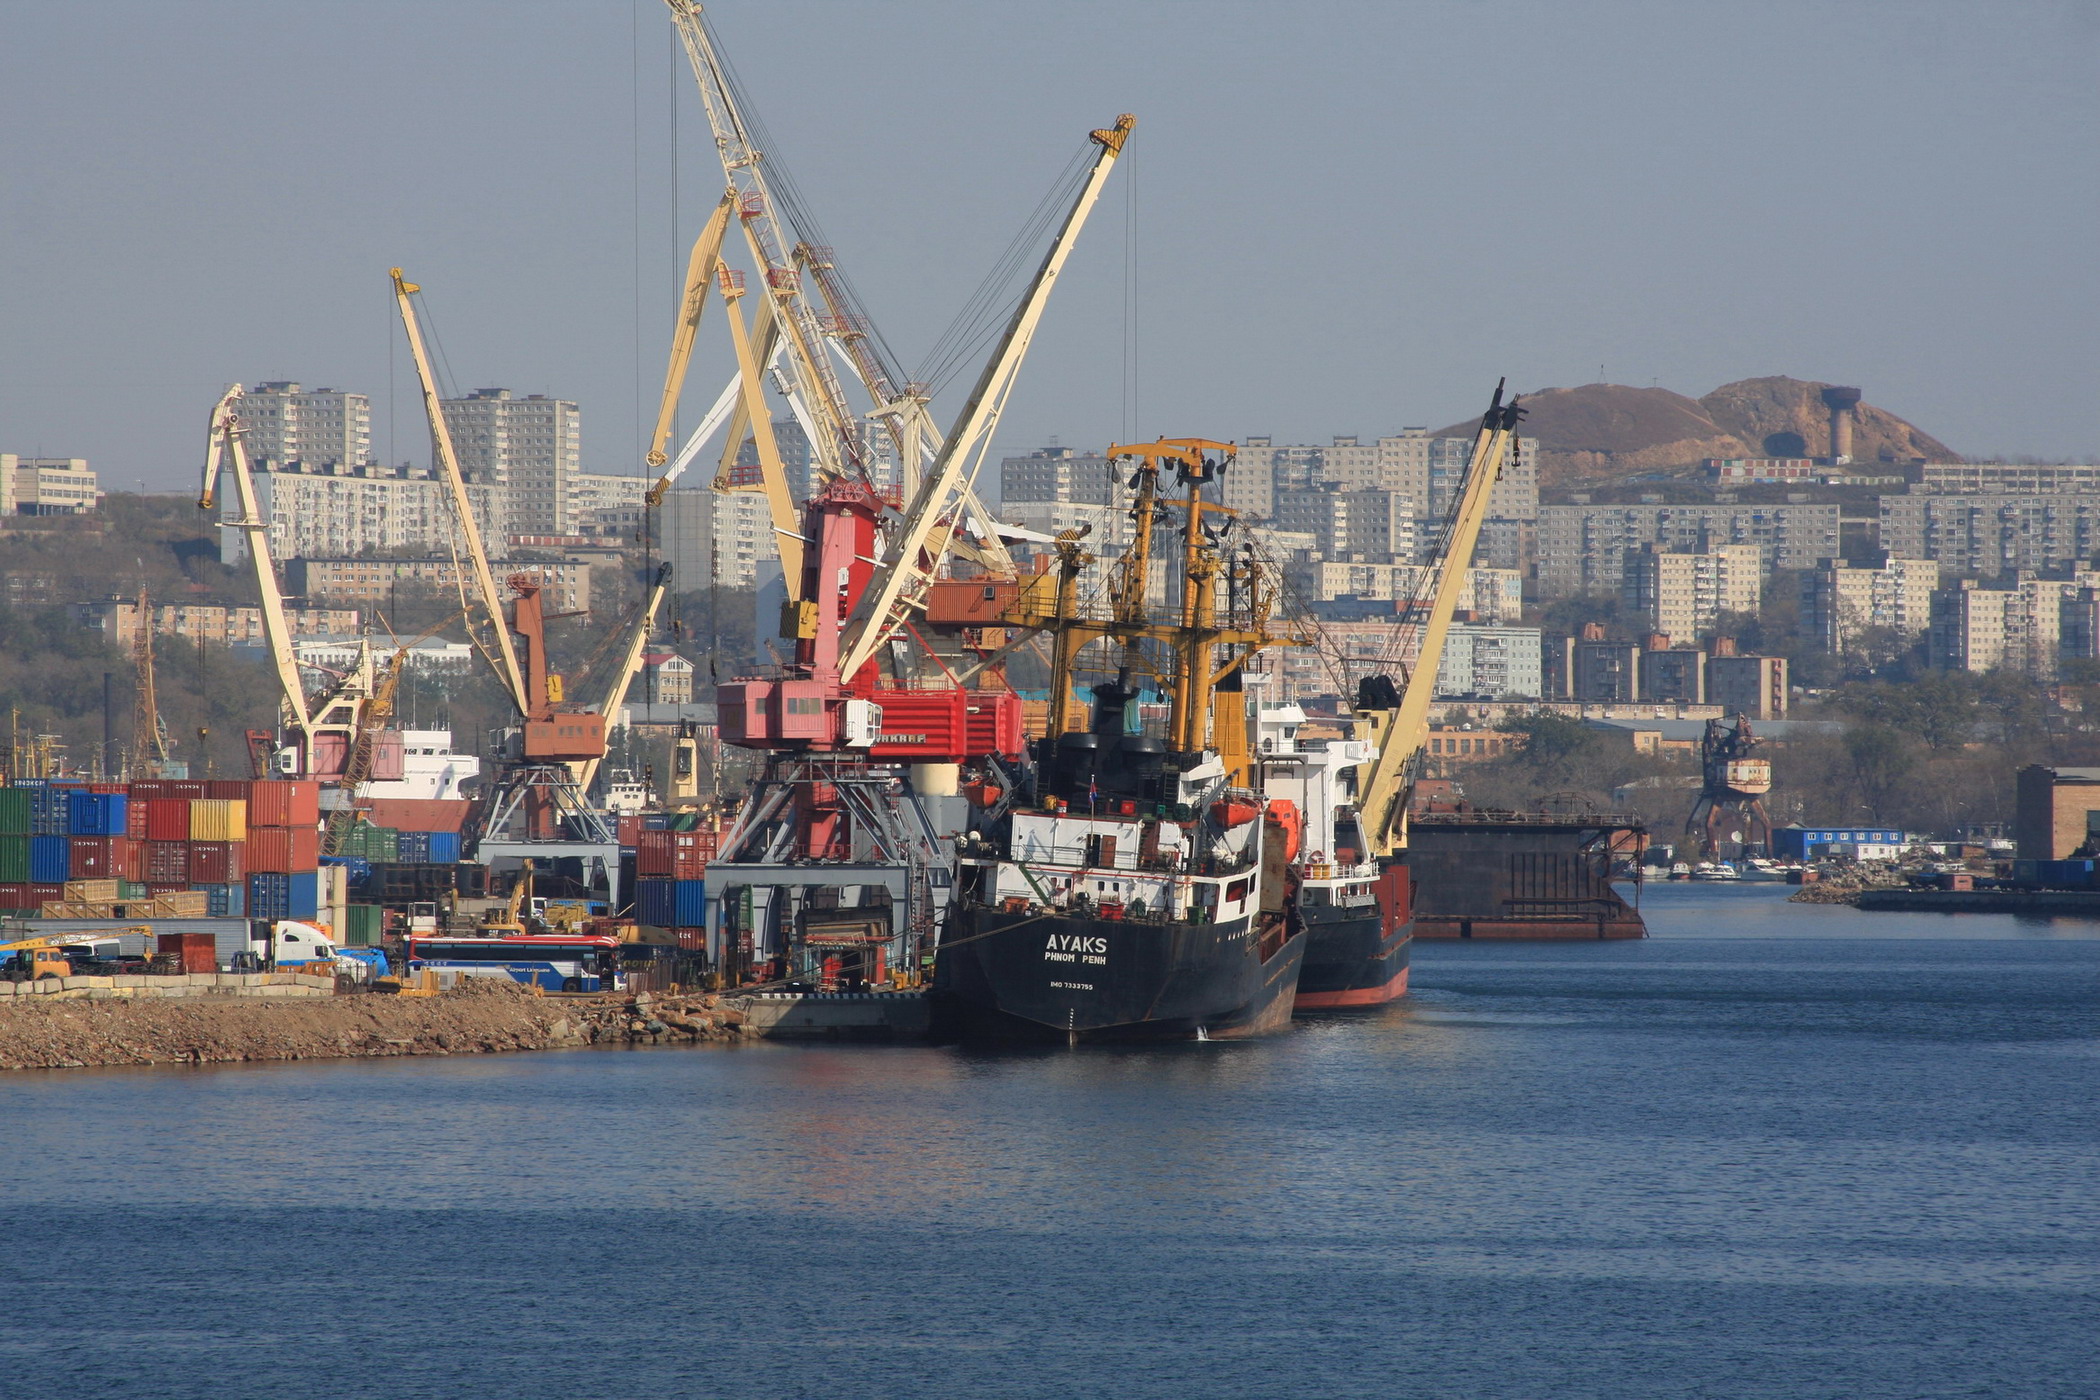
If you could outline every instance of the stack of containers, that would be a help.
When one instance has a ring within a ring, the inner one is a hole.
[[[143,848],[130,834],[128,807],[130,798],[122,791],[74,790],[65,793],[67,811],[68,859],[67,879],[100,879],[137,881],[143,879]]]
[[[0,788],[0,913],[19,913],[37,907],[29,902],[30,866],[30,841],[33,833],[31,789],[18,787]]]
[[[704,874],[712,851],[712,832],[657,830],[645,829],[637,833],[636,858],[636,915],[641,923],[676,931],[703,928],[705,923]]]
[[[316,919],[321,913],[318,786],[314,781],[276,781],[249,782],[245,810],[249,823],[246,851],[246,915],[252,918]]]

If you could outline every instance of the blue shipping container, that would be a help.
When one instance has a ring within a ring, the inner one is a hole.
[[[292,917],[290,910],[290,875],[276,873],[257,873],[248,877],[247,917],[259,919],[275,919]]]
[[[48,884],[63,883],[70,879],[70,839],[63,835],[35,835],[30,838],[30,869],[31,883]]]
[[[64,835],[69,833],[71,789],[47,787],[35,791],[32,798],[31,826],[33,834]]]
[[[637,913],[641,922],[660,927],[699,927],[705,925],[705,882],[701,880],[645,879],[637,882]]]
[[[430,864],[430,846],[428,833],[401,830],[397,838],[397,858],[401,863]]]
[[[434,832],[428,834],[429,844],[428,859],[431,864],[456,864],[462,857],[461,837],[455,832]]]
[[[245,884],[211,884],[200,887],[207,896],[207,912],[211,918],[244,918],[247,905]]]
[[[88,792],[71,792],[69,796],[69,832],[74,835],[91,836],[122,836],[127,834],[127,812],[128,800],[126,795]]]
[[[309,871],[294,873],[284,878],[288,879],[288,917],[296,919],[312,919],[318,916],[320,883],[318,872]]]

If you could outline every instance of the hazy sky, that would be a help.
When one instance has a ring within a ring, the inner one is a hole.
[[[723,0],[709,12],[777,145],[907,368],[932,345],[1090,129],[1132,110],[1140,124],[1040,335],[1000,437],[1000,451],[1166,433],[1304,441],[1446,423],[1476,411],[1498,374],[1524,389],[1607,380],[1697,393],[1764,373],[1845,381],[1964,452],[2098,457],[2100,10],[2090,3],[1159,3]],[[422,284],[459,387],[497,385],[580,400],[588,469],[635,471],[667,344],[675,268],[722,181],[662,0],[266,0],[0,0],[0,451],[88,457],[110,487],[172,489],[194,480],[208,407],[226,382],[286,378],[370,392],[379,453],[422,460],[427,450],[385,279],[395,262]],[[716,320],[689,396],[689,423],[720,386],[727,357]],[[1135,250],[1136,411],[1126,423],[1126,250]]]

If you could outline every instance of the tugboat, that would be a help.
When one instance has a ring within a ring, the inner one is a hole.
[[[1110,448],[1110,459],[1135,463],[1134,543],[1110,571],[1110,616],[1090,617],[1079,606],[1079,574],[1090,562],[1076,529],[1059,536],[1056,587],[1024,587],[1019,622],[1052,634],[1054,678],[1047,734],[1032,745],[1032,789],[986,802],[957,842],[957,890],[936,958],[933,1000],[940,1027],[967,1039],[1064,1042],[1221,1039],[1277,1032],[1289,1023],[1307,938],[1292,894],[1291,841],[1305,820],[1295,803],[1259,791],[1239,668],[1264,647],[1301,639],[1269,627],[1277,583],[1253,553],[1226,550],[1235,513],[1201,497],[1233,458],[1231,444],[1182,439]],[[1171,462],[1184,486],[1179,617],[1155,622],[1150,594],[1152,541],[1168,510],[1158,491],[1161,462]],[[1091,715],[1081,726],[1067,723],[1082,650],[1097,641],[1120,648],[1113,679],[1091,687]],[[1163,734],[1147,732],[1131,712],[1137,675],[1159,675],[1172,693]]]

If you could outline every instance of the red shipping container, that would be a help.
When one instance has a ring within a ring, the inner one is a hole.
[[[127,803],[126,809],[127,827],[126,834],[135,839],[142,840],[147,838],[147,810],[145,802],[133,796]]]
[[[244,843],[220,842],[196,842],[188,845],[187,878],[191,884],[226,884],[242,880],[247,872]]]
[[[165,780],[137,780],[130,785],[130,795],[134,802],[167,797],[170,784]]]
[[[635,847],[643,827],[643,818],[641,814],[621,814],[617,818],[617,841],[623,847]]]
[[[206,799],[249,801],[251,783],[246,780],[214,780],[205,781],[205,795]]]
[[[29,884],[27,888],[29,898],[25,907],[36,908],[45,903],[65,900],[64,884]]]
[[[471,804],[461,799],[412,799],[378,798],[369,803],[367,818],[373,825],[411,832],[461,832]]]
[[[143,872],[143,844],[128,837],[103,837],[77,836],[70,839],[70,873],[72,879],[108,878],[138,880]]]
[[[190,888],[190,884],[186,879],[182,881],[159,882],[153,881],[144,882],[149,896],[158,896],[163,894],[179,892],[187,892]]]
[[[314,827],[319,821],[319,783],[309,780],[275,780],[247,783],[248,821],[249,827]]]
[[[200,780],[169,780],[164,782],[165,796],[185,801],[202,800],[206,798],[207,783]]]
[[[29,901],[29,886],[24,883],[0,883],[0,909],[25,909],[33,907]]]
[[[104,794],[122,794],[127,792],[129,784],[118,782],[98,782],[86,784],[86,790],[93,793]]]
[[[246,854],[246,868],[249,873],[297,873],[317,870],[319,863],[319,833],[315,828],[259,827],[250,830]]]
[[[713,853],[715,834],[711,832],[676,832],[643,830],[637,834],[636,875],[691,880],[704,878],[708,861]]]
[[[145,870],[146,882],[187,882],[190,878],[190,852],[187,842],[163,841],[148,841],[145,848]]]
[[[157,937],[156,953],[176,955],[183,973],[213,973],[218,970],[215,937],[210,933],[162,933]]]
[[[190,802],[186,799],[156,798],[143,803],[133,803],[134,810],[142,809],[145,813],[146,828],[145,835],[149,841],[188,841],[190,829]]]

